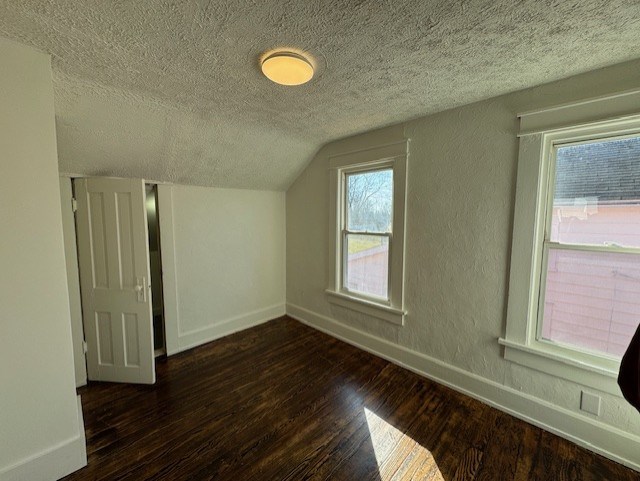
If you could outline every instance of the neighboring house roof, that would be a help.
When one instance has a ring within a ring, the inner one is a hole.
[[[597,198],[599,202],[614,201],[640,201],[640,137],[562,147],[558,149],[556,168],[556,187],[555,196],[556,202],[563,203],[568,200],[571,204],[577,198]]]

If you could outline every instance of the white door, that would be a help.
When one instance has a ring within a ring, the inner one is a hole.
[[[145,187],[142,179],[87,178],[75,180],[75,194],[77,202],[77,232],[83,319],[87,348],[87,370],[89,380],[151,384],[155,382],[151,292],[149,282],[150,277],[149,260],[148,231],[145,206]]]

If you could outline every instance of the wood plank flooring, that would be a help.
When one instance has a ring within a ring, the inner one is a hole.
[[[308,480],[396,481],[401,480],[463,481],[534,480],[619,481],[640,480],[639,474],[501,412],[316,331],[285,317],[157,362],[157,383],[153,386],[94,383],[80,390],[88,442],[88,466],[64,479],[71,480]]]

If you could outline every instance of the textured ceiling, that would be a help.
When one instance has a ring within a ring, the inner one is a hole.
[[[96,175],[143,176],[150,179],[200,185],[285,190],[322,144],[340,137],[601,67],[640,57],[640,2],[636,0],[525,0],[469,0],[447,1],[421,0],[292,0],[165,1],[147,0],[1,0],[0,5],[0,34],[53,54],[60,171]],[[307,85],[287,88],[272,84],[259,73],[259,55],[275,47],[298,47],[314,56],[318,75]]]

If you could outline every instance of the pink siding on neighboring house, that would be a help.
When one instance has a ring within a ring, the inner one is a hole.
[[[388,246],[378,246],[355,253],[349,254],[347,270],[348,275],[347,288],[354,291],[371,294],[385,298],[387,297],[388,283]]]
[[[575,345],[620,357],[624,352],[640,320],[640,256],[628,254],[615,254],[558,250],[551,250],[549,254],[542,337],[550,340]],[[551,238],[563,243],[598,244],[609,241],[626,246],[640,246],[640,206],[632,205],[623,206],[601,205],[596,207],[566,208],[554,208]]]

